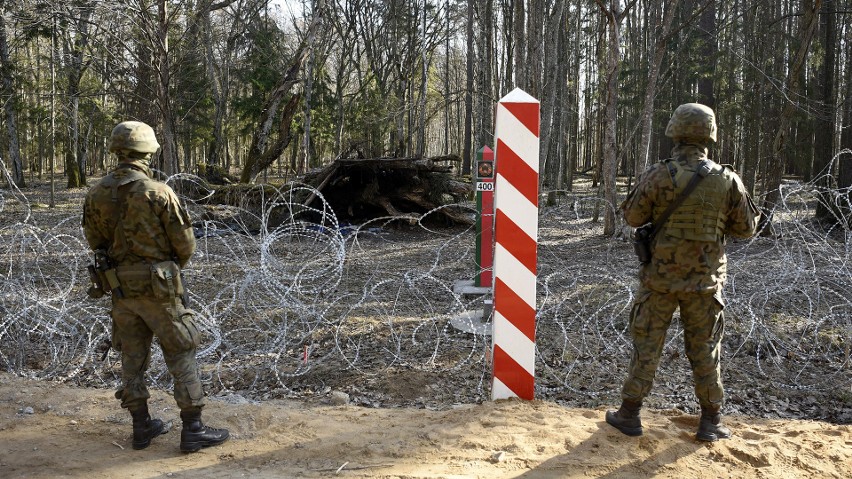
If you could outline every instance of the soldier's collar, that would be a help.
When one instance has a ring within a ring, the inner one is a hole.
[[[148,178],[152,178],[152,173],[150,169],[145,162],[147,160],[138,160],[134,161],[126,161],[122,162],[118,165],[117,169],[124,168],[136,170],[145,174]]]
[[[672,158],[683,158],[687,160],[695,160],[707,158],[708,154],[708,148],[702,145],[689,143],[685,143],[677,145],[672,149]]]

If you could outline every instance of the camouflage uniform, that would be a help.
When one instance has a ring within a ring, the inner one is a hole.
[[[639,268],[640,285],[632,308],[630,326],[634,347],[627,379],[622,390],[622,399],[640,403],[651,389],[673,312],[679,307],[683,325],[686,354],[692,367],[696,395],[702,408],[719,409],[724,399],[720,371],[720,354],[724,325],[722,290],[727,274],[727,260],[724,249],[726,236],[749,237],[754,234],[759,216],[757,210],[738,176],[731,168],[710,162],[711,171],[675,211],[657,235],[652,245],[652,260]],[[695,172],[700,161],[707,159],[707,149],[702,142],[685,141],[678,144],[673,151],[673,159],[654,164],[640,176],[635,187],[621,206],[625,220],[630,226],[639,227],[659,217],[669,204],[679,195]]]
[[[174,397],[179,407],[182,422],[180,451],[195,452],[203,448],[221,444],[229,438],[229,430],[206,426],[201,419],[202,408],[205,404],[195,357],[200,335],[193,319],[193,312],[185,308],[181,296],[183,292],[180,271],[194,253],[196,244],[189,216],[170,187],[152,179],[147,163],[160,146],[151,127],[138,121],[126,121],[116,125],[111,134],[109,150],[118,156],[120,165],[89,191],[85,199],[82,225],[87,240],[92,250],[105,252],[110,264],[100,266],[95,273],[100,286],[108,285],[112,294],[113,346],[122,353],[123,386],[116,394],[133,418],[133,449],[146,449],[155,437],[168,432],[170,427],[161,420],[150,416],[147,404],[149,394],[143,378],[149,364],[153,335],[157,336],[174,383]],[[93,285],[88,292],[93,298],[102,297],[104,288]]]
[[[123,388],[115,394],[130,411],[146,404],[149,394],[143,378],[148,366],[153,335],[158,337],[167,366],[174,379],[174,398],[181,409],[200,409],[204,404],[202,387],[197,375],[196,350],[200,338],[191,313],[180,301],[181,288],[179,272],[172,259],[182,268],[194,253],[196,244],[189,216],[170,187],[153,179],[144,159],[124,160],[97,185],[90,189],[84,202],[83,231],[92,250],[104,249],[114,262],[124,297],[113,296],[112,318],[114,322],[113,346],[122,353]],[[170,266],[174,276],[169,279],[160,274]],[[115,185],[118,197],[112,197]],[[123,211],[115,211],[123,205]]]

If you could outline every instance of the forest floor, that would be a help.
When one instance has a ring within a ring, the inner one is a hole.
[[[657,388],[665,388],[670,376],[684,379],[672,387],[685,394],[658,395],[643,412],[644,436],[627,438],[604,422],[607,401],[614,407],[614,398],[603,396],[591,400],[547,395],[536,401],[488,401],[470,392],[453,390],[478,373],[459,368],[437,373],[387,370],[371,379],[326,368],[315,373],[336,391],[347,391],[351,400],[306,387],[298,397],[252,396],[233,386],[230,391],[212,389],[204,420],[212,426],[229,428],[232,440],[192,455],[178,452],[180,421],[168,389],[152,388],[151,414],[173,423],[173,429],[141,452],[131,449],[131,416],[119,408],[112,389],[99,387],[94,380],[88,388],[59,381],[30,379],[0,371],[0,476],[4,478],[221,478],[358,477],[381,478],[685,478],[847,478],[852,470],[852,408],[848,394],[838,391],[824,395],[781,388],[765,400],[767,385],[755,386],[753,367],[731,367],[725,372],[731,398],[726,423],[735,433],[732,439],[709,444],[694,440],[698,420],[685,397],[689,397],[688,367],[683,360],[675,370],[661,370]],[[32,199],[38,224],[50,224],[44,190]],[[594,372],[597,381],[616,384],[623,373],[614,365]],[[60,191],[59,205],[78,212],[80,191]],[[416,235],[407,245],[435,249],[428,239]],[[435,393],[431,401],[421,401],[424,388]],[[589,248],[605,249],[591,240]],[[833,422],[811,419],[832,416]],[[562,258],[542,258],[560,264]]]

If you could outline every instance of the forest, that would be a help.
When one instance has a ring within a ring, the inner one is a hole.
[[[106,171],[112,160],[104,149],[110,129],[119,121],[135,119],[154,125],[162,147],[155,161],[164,174],[201,173],[217,168],[235,174],[244,183],[277,178],[286,182],[341,158],[418,157],[455,154],[463,160],[453,173],[464,178],[477,149],[493,142],[494,103],[517,86],[541,101],[541,182],[550,199],[572,187],[576,174],[591,175],[602,199],[616,205],[616,178],[626,176],[628,183],[650,163],[666,157],[672,145],[662,133],[672,110],[680,103],[697,101],[714,107],[721,135],[710,155],[719,162],[733,165],[753,194],[771,210],[783,177],[790,175],[834,189],[852,184],[852,169],[836,154],[852,146],[852,11],[848,0],[159,0],[96,1],[92,0],[0,0],[0,95],[3,105],[0,152],[16,186],[47,177],[70,188],[86,185],[87,177]],[[606,211],[605,234],[615,232],[614,212]],[[830,207],[816,213],[831,218]]]

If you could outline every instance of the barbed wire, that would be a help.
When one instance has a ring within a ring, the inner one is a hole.
[[[415,398],[396,398],[382,389],[387,379],[415,373],[428,378],[420,403],[442,405],[488,398],[490,383],[490,337],[459,327],[455,321],[483,308],[483,296],[456,293],[454,284],[475,277],[475,228],[437,226],[438,209],[417,217],[381,217],[356,226],[339,221],[320,193],[304,185],[280,187],[261,185],[236,206],[210,205],[201,200],[213,194],[194,176],[182,174],[167,179],[179,191],[194,191],[183,199],[194,217],[198,249],[185,271],[190,304],[206,337],[198,352],[203,379],[214,392],[236,391],[255,398],[295,396],[338,388],[371,405],[411,404]],[[725,376],[818,394],[837,394],[852,387],[852,272],[850,268],[850,190],[834,188],[834,178],[825,175],[809,183],[785,181],[772,219],[776,235],[728,242],[729,272],[726,298]],[[109,301],[87,298],[89,253],[79,225],[83,190],[67,191],[55,209],[42,208],[35,195],[10,186],[0,191],[0,369],[35,378],[68,381],[96,387],[115,387],[120,377],[117,352],[104,355],[103,343],[110,333]],[[601,209],[615,207],[592,195],[564,191],[555,206],[543,206],[540,213],[536,372],[538,397],[589,405],[617,397],[631,350],[627,323],[636,285],[636,261],[624,233],[605,238],[602,225],[591,220]],[[653,393],[662,399],[683,397],[691,386],[683,361],[663,361]],[[148,375],[156,386],[167,388],[172,384],[158,347]],[[665,343],[664,358],[676,359],[682,350],[681,329],[676,321]],[[836,219],[828,225],[813,220],[818,203],[828,208]],[[316,196],[319,206],[309,209],[293,199],[305,191]],[[451,206],[475,213],[472,203]]]

